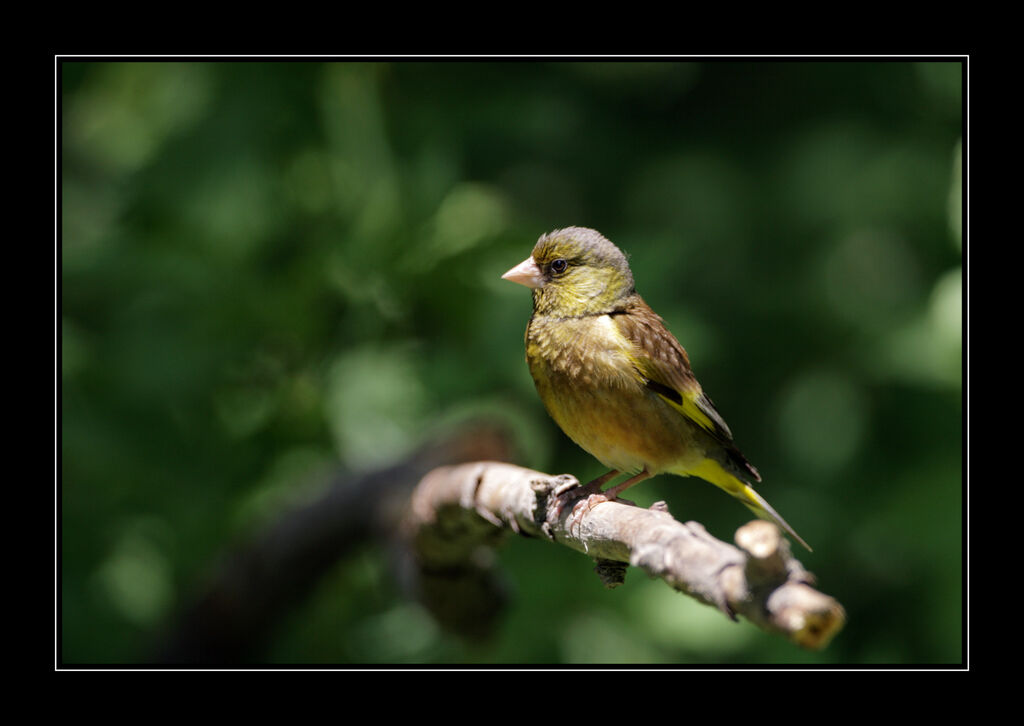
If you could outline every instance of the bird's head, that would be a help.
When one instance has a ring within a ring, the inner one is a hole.
[[[617,303],[634,292],[634,281],[625,255],[610,241],[592,228],[570,227],[541,236],[530,257],[504,274],[502,278],[533,288],[534,311],[541,314],[569,317],[613,311]]]

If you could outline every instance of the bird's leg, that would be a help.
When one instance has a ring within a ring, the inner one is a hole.
[[[619,475],[619,470],[612,470],[594,479],[586,484],[582,488],[596,492],[600,492],[601,487],[610,480]]]
[[[597,491],[576,503],[567,521],[567,531],[578,536],[578,531],[583,515],[587,513],[596,505],[603,502],[616,500],[619,494],[628,488],[652,476],[645,467],[640,473],[613,487],[604,492]],[[619,472],[610,472],[585,486],[589,488],[596,483],[598,488]]]
[[[652,475],[646,468],[638,474],[615,486],[603,492],[603,496],[609,501],[617,499],[618,495],[630,487],[652,476]]]

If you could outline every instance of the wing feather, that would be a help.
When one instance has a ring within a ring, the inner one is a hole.
[[[692,371],[687,353],[680,343],[666,328],[661,318],[637,295],[630,304],[611,316],[622,335],[632,345],[631,360],[637,374],[645,386],[657,394],[667,403],[709,434],[723,446],[732,462],[759,481],[760,477],[756,470],[735,446],[731,431],[711,400],[704,392]]]

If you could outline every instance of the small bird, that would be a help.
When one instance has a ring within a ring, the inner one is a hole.
[[[762,477],[735,445],[730,429],[696,379],[685,350],[636,291],[627,259],[617,246],[592,228],[570,227],[542,235],[528,258],[501,277],[532,288],[533,310],[525,335],[526,359],[539,394],[550,415],[569,438],[611,470],[588,484],[598,501],[612,500],[632,485],[661,473],[700,477],[725,490],[761,518],[775,522],[808,549],[812,549],[750,485]],[[624,472],[631,477],[601,493],[600,486]]]

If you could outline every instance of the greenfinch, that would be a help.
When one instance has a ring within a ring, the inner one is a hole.
[[[597,501],[613,500],[632,485],[657,474],[666,473],[703,478],[738,499],[759,517],[776,523],[810,551],[810,547],[750,485],[762,477],[735,445],[730,429],[696,379],[685,350],[636,291],[627,259],[617,246],[593,229],[571,227],[540,236],[530,257],[501,277],[532,288],[533,310],[525,335],[526,361],[546,410],[569,438],[611,470],[586,486],[594,489]],[[601,493],[601,485],[624,472],[631,477]]]

